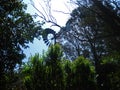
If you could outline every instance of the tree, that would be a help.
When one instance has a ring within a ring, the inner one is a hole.
[[[106,90],[112,90],[119,89],[120,87],[120,82],[119,84],[120,77],[119,72],[120,74],[120,63],[119,65],[120,61],[119,62],[120,58],[120,53],[116,53],[116,52],[108,56],[103,58],[100,63],[99,73],[100,73],[98,77],[97,77],[100,83],[99,88],[101,90],[101,89]]]
[[[74,77],[73,69],[73,65],[71,61],[69,60],[63,60],[63,64],[65,73],[64,76],[65,74],[65,90],[73,90],[73,75]]]
[[[21,72],[20,72],[22,77],[21,77],[26,88],[27,90],[31,89],[29,90],[37,90],[42,89],[40,90],[45,90],[48,88],[46,86],[47,82],[47,78],[46,78],[49,71],[47,72],[45,61],[42,57],[41,58],[39,54],[35,54],[35,56],[31,56],[29,60],[26,64],[24,64],[21,70]]]
[[[85,90],[89,88],[95,90],[96,86],[95,73],[95,69],[91,62],[83,57],[80,57],[73,61],[68,60],[64,60],[62,57],[61,49],[59,45],[57,43],[56,45],[52,45],[49,49],[46,54],[40,57],[37,53],[36,55],[30,58],[28,63],[24,64],[22,69],[21,70],[21,76],[23,76],[22,79],[27,89],[36,90],[40,90],[38,89],[45,90],[49,90],[47,89],[54,90],[73,90],[73,89],[78,90],[80,89]]]
[[[102,27],[104,23],[105,26],[105,23],[98,18],[97,14],[82,6],[81,6],[71,12],[71,17],[66,24],[66,28],[67,30],[65,31],[61,30],[60,33],[61,33],[60,38],[65,40],[65,42],[61,43],[65,51],[66,56],[73,60],[79,56],[82,55],[87,58],[91,59],[92,60],[97,60],[101,58],[101,56],[103,56],[106,52],[105,48],[106,49],[104,40],[101,38],[102,34],[103,36],[102,31],[106,28]],[[89,8],[94,8],[94,6],[90,6]]]
[[[58,71],[59,72],[63,72],[62,68],[66,69],[65,70],[64,72],[65,76],[65,80],[66,82],[64,84],[69,86],[65,86],[65,88],[72,89],[87,89],[92,87],[92,89],[95,88],[95,80],[97,83],[98,89],[105,89],[103,90],[110,89],[117,89],[119,88],[119,84],[115,85],[115,83],[120,83],[118,82],[119,78],[119,72],[116,71],[119,70],[119,66],[117,65],[117,69],[113,66],[116,66],[114,62],[110,63],[104,63],[103,65],[104,59],[102,63],[102,57],[109,55],[114,52],[119,52],[119,41],[120,43],[119,34],[119,8],[116,3],[116,5],[111,4],[111,0],[105,1],[107,0],[98,0],[100,1],[90,0],[94,2],[88,3],[89,0],[86,0],[82,2],[81,0],[77,0],[80,6],[71,13],[71,17],[66,24],[66,27],[60,29],[62,30],[58,33],[59,38],[58,39],[64,40],[64,42],[60,42],[67,57],[71,60],[76,60],[74,61],[67,62],[62,67],[60,57],[58,57],[62,54],[58,54],[59,50],[59,48],[51,46],[50,50],[49,50],[46,59],[45,57],[46,71],[49,72],[45,75],[47,75],[46,79],[47,83],[46,85],[50,87],[49,88],[53,90],[56,89],[61,88],[63,80],[64,75],[62,74],[58,75]],[[90,68],[92,68],[87,64],[89,63],[86,64],[87,61],[82,58],[78,58],[77,60],[74,59],[81,55],[92,60],[93,63],[95,67],[96,77],[92,76],[94,74],[92,73]],[[43,15],[43,17],[42,18],[49,22]],[[110,20],[111,15],[114,17]],[[107,11],[110,15],[110,16],[107,15]],[[57,76],[60,77],[57,81]],[[109,67],[112,67],[110,70],[109,71]],[[115,28],[118,31],[114,31]],[[49,21],[54,24],[56,23]],[[98,5],[96,4],[100,4],[100,6]],[[115,69],[115,73],[113,72]],[[101,79],[105,78],[104,79],[104,80]],[[115,18],[117,17],[118,19]]]
[[[74,71],[74,75],[73,79],[74,77],[73,84],[73,89],[78,90],[86,90],[91,89],[92,90],[96,90],[96,86],[95,75],[95,68],[94,67],[89,60],[88,60],[83,57],[78,57],[74,62],[73,60],[74,67],[73,65],[74,70],[73,73]]]
[[[0,14],[1,12],[0,19],[0,43],[1,41],[0,46],[0,89],[7,88],[3,82],[7,76],[5,76],[5,73],[12,73],[16,66],[16,65],[18,66],[22,63],[22,59],[26,56],[25,55],[22,50],[22,48],[27,48],[27,45],[28,43],[33,41],[34,37],[38,37],[40,33],[41,27],[41,26],[38,22],[34,22],[33,19],[30,14],[26,13],[25,14],[25,10],[27,6],[20,0],[4,0],[0,1]]]
[[[120,29],[119,31],[120,25],[120,15],[119,11],[120,9],[119,4],[119,0],[107,0],[109,1],[103,0],[98,0],[100,1],[96,0],[90,0],[93,1],[94,5],[100,10],[100,12],[96,11],[101,17],[101,19],[107,23],[107,25],[112,29],[108,29],[107,31],[107,29],[103,32],[107,33],[107,38],[109,39],[106,39],[107,45],[110,52],[110,50],[113,51],[120,51],[119,44],[120,46],[120,39],[119,41],[120,35]]]
[[[100,61],[102,57],[110,54],[114,52],[119,52],[119,50],[120,38],[118,34],[120,33],[118,29],[119,25],[119,13],[114,11],[117,9],[117,11],[118,11],[117,5],[115,8],[110,2],[104,2],[103,6],[105,6],[102,8],[106,8],[105,10],[109,9],[109,13],[110,13],[115,12],[115,14],[118,19],[118,20],[115,19],[117,18],[111,19],[116,21],[116,22],[112,22],[109,16],[107,18],[107,16],[108,14],[100,9],[96,4],[90,3],[86,2],[88,3],[83,2],[80,0],[78,0],[78,5],[80,6],[71,13],[71,17],[66,24],[66,28],[65,26],[66,32],[65,30],[61,30],[61,39],[65,41],[61,43],[62,45],[68,58],[72,59],[73,57],[73,61],[77,56],[83,55],[85,57],[90,59],[91,61],[92,59],[95,66],[96,72],[98,76],[99,77],[101,73],[99,72],[100,66]],[[97,84],[100,86],[101,85],[99,80],[97,80]],[[111,24],[113,23],[114,23],[112,27]],[[118,31],[114,31],[114,29],[116,30]],[[112,8],[109,7],[112,6]],[[109,20],[108,18],[109,17]]]
[[[47,54],[46,61],[46,65],[50,71],[49,70],[48,83],[47,81],[48,85],[46,86],[48,86],[50,90],[57,90],[55,89],[59,90],[63,89],[64,90],[65,87],[64,76],[63,66],[61,62],[62,62],[62,58],[63,54],[62,55],[62,50],[59,44],[57,44],[50,46],[50,47]]]
[[[53,90],[57,90],[55,89],[59,90],[63,89],[64,90],[65,84],[64,80],[64,76],[63,67],[61,61],[62,61],[61,56],[62,58],[61,54],[61,50],[59,45],[54,45],[56,46],[51,46],[48,51],[46,55],[43,55],[41,58],[37,53],[35,56],[31,57],[28,63],[24,65],[21,71],[21,75],[24,77],[22,77],[25,85],[27,89],[36,90],[40,90],[38,89],[45,90],[49,90],[47,89]]]
[[[89,5],[89,2],[93,3],[90,5],[95,5],[93,6],[97,7],[97,11],[95,8],[91,9],[84,4],[81,0],[75,0],[78,5],[81,6],[81,5],[93,12],[97,14],[102,21],[104,21],[107,25],[107,27],[104,31],[105,34],[104,34],[103,38],[107,40],[105,40],[106,42],[108,47],[106,47],[110,50],[109,51],[111,50],[112,52],[113,50],[116,51],[119,49],[120,49],[119,47],[120,43],[119,39],[120,37],[119,37],[120,35],[120,31],[119,33],[120,29],[119,31],[120,25],[120,15],[119,11],[120,9],[119,4],[119,0],[85,0]]]
[[[109,1],[103,0],[98,0],[100,1],[96,0],[92,0],[93,2],[99,9],[103,14],[103,20],[106,21],[107,25],[108,23],[110,27],[111,26],[112,29],[118,30],[120,27],[119,23],[120,25],[120,15],[119,11],[120,7],[119,6],[119,1],[115,0],[107,0]],[[116,30],[115,33],[116,35]]]

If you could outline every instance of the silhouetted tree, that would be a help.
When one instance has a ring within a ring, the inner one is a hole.
[[[7,78],[10,78],[6,76],[6,73],[11,74],[16,67],[16,66],[19,67],[19,66],[22,62],[22,60],[25,56],[25,54],[23,52],[22,48],[27,48],[27,45],[28,43],[33,41],[34,37],[38,37],[40,33],[40,28],[41,30],[40,24],[37,24],[39,23],[33,21],[33,19],[30,14],[24,12],[27,6],[21,1],[23,0],[1,0],[0,3],[0,43],[1,41],[0,46],[0,89],[3,90],[8,89],[8,88],[4,82],[7,82]],[[12,81],[11,82],[12,84]]]

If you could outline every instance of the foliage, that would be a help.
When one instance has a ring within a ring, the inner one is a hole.
[[[66,58],[73,60],[79,56],[83,56],[86,58],[88,58],[93,61],[94,64],[97,77],[96,81],[97,81],[98,88],[101,90],[101,89],[108,90],[112,88],[113,87],[109,87],[110,83],[111,80],[105,75],[101,72],[100,73],[102,67],[101,63],[100,62],[102,61],[102,57],[113,54],[115,52],[120,52],[119,48],[120,42],[120,29],[119,31],[120,25],[120,21],[119,4],[118,6],[119,1],[109,0],[108,1],[104,0],[87,0],[83,1],[81,0],[77,0],[78,8],[74,9],[72,13],[71,14],[71,18],[67,21],[66,25],[65,30],[63,29],[59,32],[60,36],[59,39],[64,40],[63,42],[60,42],[64,51]],[[102,76],[105,76],[102,83]],[[105,67],[103,66],[106,69],[107,69],[107,65],[106,63]],[[87,2],[89,1],[94,1],[92,2]]]
[[[61,60],[61,53],[59,45],[55,45],[57,46],[51,46],[51,47],[48,52],[46,56],[47,57],[41,57],[37,54],[33,57],[31,57],[29,62],[23,66],[22,73],[24,77],[23,78],[24,81],[27,89],[37,90],[41,89],[42,90],[46,90],[48,89],[53,90],[57,90],[55,89],[62,90],[60,89],[64,87],[64,85],[63,68],[62,68],[60,60]],[[54,55],[56,56],[53,56]],[[35,83],[37,84],[34,84]]]
[[[94,5],[100,10],[100,12],[96,11],[100,16],[101,19],[107,24],[110,29],[106,28],[104,31],[105,34],[106,32],[107,37],[104,37],[107,39],[105,39],[109,52],[114,51],[116,52],[117,50],[117,52],[120,51],[119,44],[120,46],[120,14],[119,12],[120,8],[119,4],[119,0],[99,0],[101,1],[95,0],[90,0],[93,1]]]
[[[67,73],[68,77],[67,75],[67,80],[72,81],[70,82],[68,82],[67,85],[68,85],[66,89],[67,90],[74,90],[72,89],[79,90],[86,90],[91,89],[95,90],[96,89],[95,82],[96,82],[95,79],[95,71],[94,67],[89,60],[88,60],[83,57],[78,57],[77,59],[72,62],[72,69],[70,70],[73,70],[69,73]],[[68,88],[69,84],[70,83],[71,83],[71,86],[69,87]]]
[[[117,89],[118,90],[120,88],[120,84],[119,82],[120,78],[119,73],[120,75],[120,63],[119,58],[120,60],[120,54],[118,53],[114,53],[109,56],[105,56],[105,57],[101,59],[99,67],[99,71],[97,74],[95,70],[95,65],[89,60],[81,56],[76,59],[72,61],[68,60],[65,60],[61,54],[61,50],[62,50],[58,44],[54,46],[52,46],[50,47],[46,54],[47,55],[40,56],[37,54],[29,59],[29,62],[23,65],[23,68],[21,69],[21,73],[24,86],[25,84],[26,89],[37,90],[41,89],[42,90],[75,90],[90,90],[88,89],[95,90],[102,90],[100,89],[107,90],[113,90]],[[55,55],[56,57],[52,56]],[[99,82],[99,83],[96,82],[100,81]]]
[[[119,37],[120,31],[119,33],[120,24],[120,20],[119,5],[119,1],[115,0],[98,0],[83,0],[85,1],[79,0],[70,0],[74,2],[76,1],[76,3],[78,6],[77,8],[73,10],[71,14],[71,18],[67,21],[66,25],[65,30],[63,29],[59,32],[60,36],[59,39],[64,40],[63,42],[60,42],[63,48],[67,58],[73,60],[79,56],[82,55],[87,58],[97,60],[101,58],[101,56],[106,55],[104,54],[112,53],[112,51],[120,51],[119,49],[120,41]]]
[[[98,79],[99,80],[101,85],[99,86],[101,86],[100,89],[108,90],[112,90],[119,89],[120,87],[120,82],[119,84],[120,77],[119,72],[120,74],[120,54],[118,53],[114,53],[109,56],[103,58],[100,63],[99,74],[100,72]]]
[[[24,78],[24,82],[27,89],[36,90],[40,89],[38,88],[44,89],[45,87],[44,86],[46,81],[44,77],[45,77],[46,70],[45,67],[43,59],[41,58],[40,57],[37,53],[35,56],[30,58],[30,61],[26,64],[24,66],[22,70],[22,73]]]
[[[120,49],[119,51],[120,37],[119,26],[120,24],[118,0],[90,0],[94,2],[88,2],[89,0],[85,0],[82,2],[81,0],[77,0],[79,7],[74,10],[71,14],[71,17],[66,24],[66,27],[62,28],[57,37],[61,38],[65,42],[59,43],[63,46],[57,45],[59,44],[51,45],[48,50],[47,53],[42,56],[38,54],[31,56],[28,62],[22,65],[21,69],[15,71],[14,69],[16,65],[21,66],[22,60],[25,56],[21,48],[27,48],[27,43],[32,42],[34,38],[39,36],[41,27],[41,24],[37,22],[34,22],[32,17],[27,13],[25,13],[26,6],[19,0],[2,0],[0,3],[0,14],[1,12],[0,21],[1,26],[0,31],[0,43],[1,41],[0,48],[1,46],[0,53],[0,90],[41,90],[90,90],[88,89],[95,90],[119,90],[120,86]],[[66,55],[69,60],[66,60],[62,55]],[[45,40],[47,37],[45,34]],[[54,31],[52,33],[56,34]]]
[[[27,7],[22,1],[23,0],[1,0],[0,3],[0,36],[0,69],[0,89],[3,90],[8,87],[4,86],[3,83],[5,79],[5,77],[6,77],[10,78],[5,74],[7,73],[11,74],[10,77],[12,74],[13,70],[22,63],[22,60],[25,56],[22,49],[28,47],[27,45],[28,43],[33,41],[34,37],[38,37],[40,33],[41,26],[38,22],[34,22],[32,16],[30,14],[26,13],[25,12],[25,11]],[[8,83],[12,83],[12,81]]]
[[[74,61],[72,62],[68,60],[63,60],[62,57],[62,52],[60,47],[57,43],[55,46],[51,46],[46,54],[46,59],[45,57],[41,57],[37,54],[33,57],[31,57],[29,62],[23,66],[22,72],[21,73],[23,76],[23,80],[25,85],[27,89],[36,90],[40,90],[38,89],[45,90],[74,90],[72,89],[78,90],[80,89],[85,90],[89,88],[94,89],[95,89],[95,77],[94,79],[95,71],[94,67],[90,62],[90,61],[82,57],[80,57]]]
[[[83,6],[81,6],[77,8],[71,13],[71,17],[66,24],[66,28],[67,30],[63,32],[62,29],[60,32],[62,33],[60,37],[60,38],[65,40],[65,42],[60,42],[64,50],[66,57],[72,60],[73,60],[79,56],[81,55],[92,60],[96,60],[96,61],[102,57],[105,53],[106,55],[106,48],[105,43],[102,37],[103,37],[103,33],[102,32],[105,28],[103,26],[107,25],[102,21],[99,18],[97,14],[91,11]],[[96,8],[93,6],[88,7],[91,9]]]

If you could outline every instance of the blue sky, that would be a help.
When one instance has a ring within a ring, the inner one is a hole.
[[[74,5],[72,8],[72,4],[71,7],[68,5],[67,4],[68,0],[51,0],[52,15],[54,16],[57,22],[60,26],[65,26],[65,24],[69,18],[70,17],[69,14],[64,14],[59,12],[55,12],[56,10],[65,12],[66,13],[70,13],[73,9],[74,7],[75,9]],[[47,51],[48,48],[44,43],[42,39],[40,40],[39,40],[35,38],[33,42],[34,43],[29,43],[28,46],[29,44],[29,48],[24,50],[24,52],[26,55],[26,56],[25,60],[29,60],[28,59],[32,54],[32,56],[36,54],[34,53],[38,53],[42,54],[43,50],[46,51]],[[30,0],[23,0],[25,4],[26,2],[27,6],[27,10],[26,12],[31,14],[32,15],[33,15],[37,12],[38,13],[32,5],[31,6]],[[42,7],[45,7],[44,2],[44,0],[32,0],[34,1],[37,8],[44,13],[42,10],[43,10],[40,6],[40,4],[44,6]],[[51,28],[57,31],[59,31],[59,28],[57,27],[51,27],[49,26],[51,25],[47,24],[42,28]],[[37,18],[37,22],[39,19],[41,22],[40,18]],[[67,6],[69,6],[69,10],[68,8]]]
[[[36,54],[35,53],[43,54],[42,53],[43,51],[47,51],[48,48],[44,43],[41,37],[41,40],[39,40],[35,38],[33,42],[34,43],[30,43],[28,44],[29,48],[25,49],[24,48],[24,52],[26,55],[25,61],[29,59],[28,58],[32,55],[32,56]],[[30,0],[24,0],[24,3],[28,4],[27,5],[27,11],[25,12],[32,14],[30,15],[34,15],[36,12],[36,11],[30,4]]]

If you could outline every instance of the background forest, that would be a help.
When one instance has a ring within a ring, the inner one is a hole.
[[[25,11],[28,6],[21,0],[1,0],[0,3],[0,90],[120,90],[120,1],[118,0],[70,0],[70,2],[78,6],[70,13],[70,17],[65,26],[63,27],[60,26],[55,22],[51,19],[46,21],[46,18],[41,17],[44,21],[34,21],[34,17]],[[36,54],[30,57],[28,61],[24,64],[23,59],[25,58],[25,54],[23,53],[23,49],[29,48],[28,45],[29,42],[33,42],[34,38],[40,39],[41,35],[45,43],[49,46],[48,51],[43,53],[42,55]],[[43,25],[48,22],[60,27],[60,31],[57,33],[53,30],[49,28],[45,29],[42,28]],[[53,34],[53,36],[50,40],[48,37],[49,34]],[[50,41],[54,39],[54,44]]]

